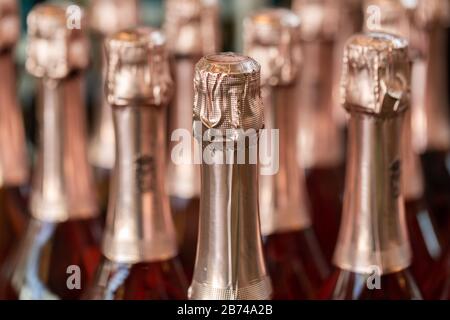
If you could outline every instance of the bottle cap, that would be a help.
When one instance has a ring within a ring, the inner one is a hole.
[[[258,130],[263,127],[263,107],[260,94],[260,66],[256,61],[249,57],[229,52],[209,55],[204,57],[197,63],[195,71],[194,84],[195,95],[194,102],[194,120],[201,121],[207,128],[224,129],[253,129]]]
[[[46,77],[44,78],[60,79],[65,77],[73,70],[86,68],[89,61],[89,57],[88,42],[84,32],[84,19],[82,10],[77,6],[42,4],[34,7],[27,17],[28,31],[28,41],[26,67],[27,71],[39,78]],[[72,13],[70,19],[66,18],[68,12]]]
[[[89,19],[90,27],[97,32],[104,35],[109,35],[124,29],[130,28],[136,26],[138,22],[138,4],[136,0],[92,0],[89,10]]]
[[[219,5],[217,0],[166,0],[166,7],[164,28],[167,36],[169,49],[175,55],[191,55],[204,56],[202,55],[213,53],[218,51],[220,41],[219,20]]]
[[[263,9],[251,15],[244,20],[244,45],[246,54],[257,60],[261,65],[261,81],[263,85],[284,85],[294,82],[300,67],[301,59],[300,34],[300,19],[292,11],[285,9]]]
[[[341,82],[341,92],[342,104],[349,112],[356,111],[381,116],[388,116],[403,112],[408,107],[410,88],[410,61],[408,55],[408,44],[406,40],[400,37],[385,33],[369,33],[356,35],[350,38],[346,44],[344,51],[343,68]]]
[[[107,39],[105,43],[107,63],[106,86],[106,94],[108,102],[112,105],[121,106],[126,106],[130,105],[141,106],[147,105],[152,106],[166,106],[170,99],[173,85],[170,73],[167,52],[165,47],[166,41],[162,32],[156,29],[145,27],[138,27],[118,32]]]

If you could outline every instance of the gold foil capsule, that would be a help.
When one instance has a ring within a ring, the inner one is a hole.
[[[408,42],[403,38],[385,33],[370,33],[356,35],[350,38],[345,47],[344,53],[341,86],[341,92],[342,104],[348,109],[356,109],[375,115],[386,116],[404,111],[409,100],[410,62],[408,55]]]
[[[217,0],[167,0],[165,3],[165,19],[164,28],[168,41],[169,51],[177,55],[195,55],[200,56],[211,53],[217,52],[221,42],[219,24],[219,5]]]
[[[90,0],[89,15],[89,22],[91,29],[103,35],[109,35],[118,31],[135,26],[138,20],[138,0]]]
[[[17,41],[20,35],[20,29],[19,12],[18,8],[17,1],[13,0],[1,0],[0,3],[0,51],[13,47]]]
[[[293,82],[299,71],[301,60],[300,33],[300,19],[292,11],[285,9],[263,9],[244,19],[244,49],[245,53],[258,61],[261,66],[261,79],[262,85],[285,85]]]

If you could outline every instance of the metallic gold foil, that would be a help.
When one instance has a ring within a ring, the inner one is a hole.
[[[265,103],[265,128],[270,130],[275,129],[279,131],[279,172],[273,175],[260,175],[260,199],[261,229],[263,235],[302,229],[311,225],[308,199],[306,195],[306,186],[303,173],[298,167],[296,159],[296,150],[289,143],[296,134],[298,106],[295,102],[295,86],[296,76],[300,68],[300,21],[294,13],[285,9],[265,9],[255,13],[247,18],[244,22],[245,53],[261,63],[262,81],[267,97]],[[265,149],[276,148],[263,143],[261,147],[265,153]]]
[[[372,273],[376,266],[384,274],[398,271],[410,266],[411,252],[407,231],[400,178],[402,169],[401,148],[402,119],[409,105],[409,64],[407,56],[408,45],[405,39],[382,33],[372,33],[352,37],[348,42],[345,49],[343,80],[343,104],[350,114],[349,127],[349,148],[343,214],[339,236],[335,251],[334,262],[340,268],[360,273]]]
[[[166,17],[164,25],[164,29],[167,36],[169,51],[177,55],[195,55],[200,56],[211,53],[217,52],[221,41],[219,26],[219,5],[217,0],[167,0],[165,4],[165,13]]]
[[[202,147],[203,152],[211,151],[209,155],[220,162],[203,163],[201,167],[202,187],[200,206],[200,225],[196,261],[193,279],[187,295],[191,299],[270,299],[272,290],[270,280],[265,267],[260,230],[258,199],[258,166],[248,161],[241,164],[224,162],[230,155],[236,161],[238,151],[244,151],[246,160],[250,158],[250,150],[257,150],[258,130],[263,127],[263,110],[260,94],[260,65],[250,58],[232,53],[221,53],[203,57],[197,65],[195,77],[194,132]],[[218,146],[211,149],[210,142],[226,142],[232,142],[224,148]],[[241,130],[246,130],[249,136],[244,141],[243,148],[237,149],[238,142],[246,134]]]
[[[104,86],[106,73],[103,48],[103,42],[105,37],[121,30],[136,26],[138,22],[138,0],[95,0],[90,2],[89,13],[89,22],[94,34],[94,40],[101,43],[97,59],[100,60],[98,68],[102,75],[102,85]],[[112,113],[103,91],[98,100],[99,105],[95,112],[93,131],[92,137],[89,148],[89,159],[94,166],[100,168],[112,169],[115,157],[115,140]]]
[[[0,73],[2,76],[3,82],[0,88],[0,151],[0,186],[17,186],[26,184],[28,181],[28,164],[26,151],[25,136],[21,110],[16,97],[16,77],[13,52],[14,47],[19,35],[19,14],[16,1],[9,1],[5,0],[0,2]]]
[[[106,89],[108,100],[112,106],[116,135],[116,160],[112,178],[109,206],[103,244],[103,254],[111,260],[126,263],[133,263],[169,259],[177,254],[176,237],[164,184],[165,164],[165,112],[172,90],[172,85],[165,46],[165,38],[161,32],[155,29],[141,27],[119,32],[107,39],[106,50],[108,66]]]

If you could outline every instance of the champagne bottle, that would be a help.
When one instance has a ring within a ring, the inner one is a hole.
[[[164,27],[168,38],[168,46],[170,51],[175,88],[174,98],[168,110],[169,116],[169,124],[168,181],[168,190],[170,197],[172,211],[177,230],[180,247],[180,257],[189,278],[191,279],[195,260],[195,250],[197,241],[200,188],[200,172],[198,161],[194,161],[199,154],[199,146],[192,137],[192,107],[194,100],[193,81],[195,64],[205,54],[217,52],[220,45],[219,16],[219,8],[218,1],[190,0],[170,0],[166,2]],[[185,148],[184,152],[178,152],[181,148]]]
[[[16,98],[16,75],[14,59],[14,48],[20,33],[18,5],[16,1],[1,1],[0,6],[0,73],[2,77],[2,84],[0,88],[0,269],[14,244],[23,232],[26,225],[27,215],[25,205],[26,200],[21,190],[28,185],[28,166],[24,128],[21,109]]]
[[[330,261],[336,240],[339,226],[344,175],[343,156],[343,145],[340,127],[335,115],[333,104],[333,89],[334,81],[333,70],[339,20],[339,2],[331,0],[295,0],[293,4],[293,10],[299,15],[302,22],[301,35],[302,52],[304,64],[298,81],[297,100],[300,105],[299,120],[297,139],[298,161],[301,169],[306,170],[307,187],[311,198],[312,217],[313,225],[326,256]]]
[[[116,158],[111,182],[108,212],[102,247],[103,258],[94,281],[86,297],[90,299],[185,299],[187,288],[187,281],[177,255],[176,236],[165,188],[165,109],[171,97],[172,87],[164,35],[157,29],[138,27],[118,32],[105,41],[107,65],[106,81],[106,96],[113,110],[113,117],[116,141]]]
[[[92,173],[87,161],[84,121],[84,115],[81,92],[82,77],[81,72],[88,64],[88,52],[83,29],[68,29],[66,22],[66,6],[44,4],[35,6],[27,17],[28,29],[28,43],[26,67],[27,71],[37,78],[38,94],[38,117],[40,125],[38,153],[33,175],[32,187],[29,207],[32,217],[16,249],[5,266],[5,273],[0,282],[0,295],[4,298],[33,299],[76,299],[82,294],[86,284],[92,276],[99,258],[97,243],[100,230],[95,195],[92,186]],[[82,11],[79,25],[83,27]]]
[[[94,0],[89,3],[90,18],[89,22],[91,31],[91,39],[94,56],[94,69],[97,75],[102,78],[97,80],[101,87],[104,87],[105,79],[105,61],[103,49],[103,44],[105,37],[126,28],[135,26],[138,22],[138,0]],[[106,100],[102,90],[98,90],[99,94],[96,100],[97,106],[95,109],[93,131],[89,146],[89,156],[90,162],[94,167],[97,180],[100,198],[100,205],[102,212],[106,212],[107,203],[108,203],[109,178],[114,164],[115,154],[115,147],[114,130],[111,110]]]
[[[410,76],[410,67],[407,41],[403,38],[385,33],[371,33],[357,35],[350,38],[345,47],[342,78],[342,103],[350,115],[349,126],[346,180],[342,221],[334,256],[335,271],[323,289],[321,297],[335,299],[418,299],[422,297],[411,271],[411,251],[405,218],[404,201],[401,192],[401,173],[402,167],[401,146],[402,123],[404,114],[409,106]]]
[[[221,299],[225,300],[256,299],[269,299],[272,293],[271,282],[265,266],[260,229],[258,197],[258,170],[256,158],[258,154],[258,134],[263,125],[263,109],[260,92],[260,66],[256,61],[248,57],[232,53],[221,53],[205,56],[196,65],[194,83],[195,92],[194,107],[194,134],[202,149],[200,215],[197,251],[193,278],[188,293],[189,299]]]
[[[269,145],[270,136],[262,144],[262,154],[269,154],[269,149],[279,153],[278,171],[260,176],[260,203],[261,225],[266,259],[270,275],[273,281],[274,299],[312,299],[328,275],[328,264],[322,253],[311,224],[309,203],[303,171],[299,167],[296,160],[296,145],[290,145],[297,129],[299,107],[295,102],[295,83],[300,67],[301,51],[299,34],[300,28],[300,20],[292,11],[285,9],[263,9],[251,15],[244,20],[245,53],[258,61],[262,67],[261,79],[265,109],[264,120],[266,129],[271,133],[273,129],[277,130],[280,138],[273,145]]]
[[[411,109],[422,103],[419,84],[423,84],[420,78],[420,73],[414,72],[423,64],[419,54],[419,49],[415,45],[408,17],[408,10],[397,0],[370,0],[365,3],[366,11],[366,29],[372,29],[372,31],[383,31],[402,36],[410,40],[409,55],[412,62],[411,83],[411,108],[405,112],[401,145],[402,149],[403,168],[402,183],[402,193],[405,201],[406,219],[413,253],[411,267],[414,276],[422,290],[423,294],[426,295],[425,286],[430,273],[435,267],[443,252],[438,231],[435,225],[433,212],[429,209],[429,205],[424,196],[424,189],[423,174],[419,156],[413,149]],[[371,21],[371,14],[375,14],[369,8],[378,8],[378,22]]]

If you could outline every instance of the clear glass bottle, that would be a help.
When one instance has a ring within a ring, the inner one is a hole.
[[[97,83],[99,88],[103,88],[105,83],[105,60],[103,47],[104,39],[108,36],[120,30],[136,26],[138,23],[138,0],[92,0],[89,5],[89,24],[91,31],[91,43],[93,54],[93,66]],[[111,171],[114,165],[115,153],[115,147],[114,130],[111,110],[106,100],[102,90],[97,90],[98,94],[94,112],[94,122],[89,147],[89,160],[95,169],[94,171],[96,178],[99,192],[100,208],[103,214],[106,214],[108,200],[109,182]]]
[[[37,78],[38,102],[38,117],[40,125],[38,153],[34,171],[29,206],[31,217],[25,232],[18,243],[18,247],[11,255],[5,265],[5,271],[0,282],[0,297],[12,299],[76,299],[81,295],[94,270],[99,258],[98,237],[101,232],[91,171],[87,162],[82,91],[82,70],[88,65],[88,52],[83,29],[67,29],[66,24],[66,6],[48,5],[36,5],[27,17],[28,28],[27,71]],[[69,278],[73,267],[78,270],[79,281],[72,282]]]
[[[344,179],[343,142],[339,123],[336,118],[333,95],[334,79],[333,73],[334,67],[334,59],[337,41],[337,32],[339,28],[339,2],[331,0],[297,0],[293,2],[293,10],[299,15],[302,25],[301,32],[302,58],[304,62],[297,84],[297,100],[300,106],[297,140],[298,163],[301,169],[306,170],[306,182],[311,201],[312,217],[313,225],[325,255],[330,261],[336,240],[339,226]]]
[[[165,17],[164,28],[168,38],[168,45],[171,57],[171,65],[175,86],[174,97],[168,109],[169,118],[168,125],[168,134],[169,142],[167,174],[168,183],[167,185],[171,203],[171,207],[175,222],[180,246],[180,257],[189,279],[191,279],[194,266],[198,229],[198,220],[200,189],[200,168],[197,159],[199,155],[199,145],[192,137],[192,106],[194,102],[193,82],[195,65],[203,55],[220,51],[219,6],[218,1],[187,0],[187,1],[170,0],[165,2]],[[179,152],[181,147],[187,150],[189,146],[189,151]]]
[[[261,146],[263,154],[268,155],[272,152],[279,152],[277,171],[271,170],[270,163],[265,167],[261,167],[260,186],[260,204],[261,224],[266,260],[269,272],[273,281],[274,299],[313,299],[328,274],[328,263],[323,255],[311,223],[309,203],[303,172],[297,164],[296,145],[290,145],[296,133],[299,108],[295,100],[295,84],[301,61],[300,34],[300,20],[292,11],[285,9],[262,9],[244,19],[245,54],[258,60],[262,67],[261,83],[262,82],[265,111],[264,117],[265,127],[271,133],[273,129],[278,130],[278,140],[272,142],[271,136],[263,136]]]
[[[268,299],[272,296],[271,282],[265,265],[260,228],[258,194],[258,168],[256,158],[258,154],[258,135],[263,126],[263,109],[260,92],[260,65],[251,58],[233,53],[220,53],[206,56],[200,60],[196,66],[194,82],[195,93],[194,106],[194,135],[202,147],[200,215],[198,243],[193,279],[188,292],[189,299],[237,300],[246,299]]]
[[[21,189],[28,186],[28,166],[24,126],[21,110],[16,97],[16,74],[14,58],[14,48],[20,33],[19,11],[16,1],[1,1],[0,6],[0,73],[2,77],[2,84],[0,88],[0,269],[9,252],[13,245],[24,231],[28,217],[25,206],[26,200]]]
[[[346,183],[342,221],[334,257],[335,271],[323,289],[320,297],[330,299],[421,299],[422,296],[410,269],[412,255],[408,236],[403,198],[401,192],[401,177],[403,166],[401,151],[402,124],[404,113],[409,107],[410,69],[408,54],[408,45],[405,39],[385,33],[370,33],[353,36],[347,43],[344,52],[342,80],[342,104],[350,114],[349,125]]]
[[[185,299],[187,289],[187,281],[177,255],[178,253],[175,230],[172,219],[169,202],[165,188],[165,156],[166,140],[165,131],[166,107],[171,98],[172,86],[164,35],[157,29],[140,27],[118,32],[106,40],[107,71],[106,94],[109,103],[112,107],[116,141],[116,158],[111,182],[108,212],[102,247],[103,259],[97,271],[96,277],[85,298],[100,300],[117,299],[137,300],[142,299]]]

